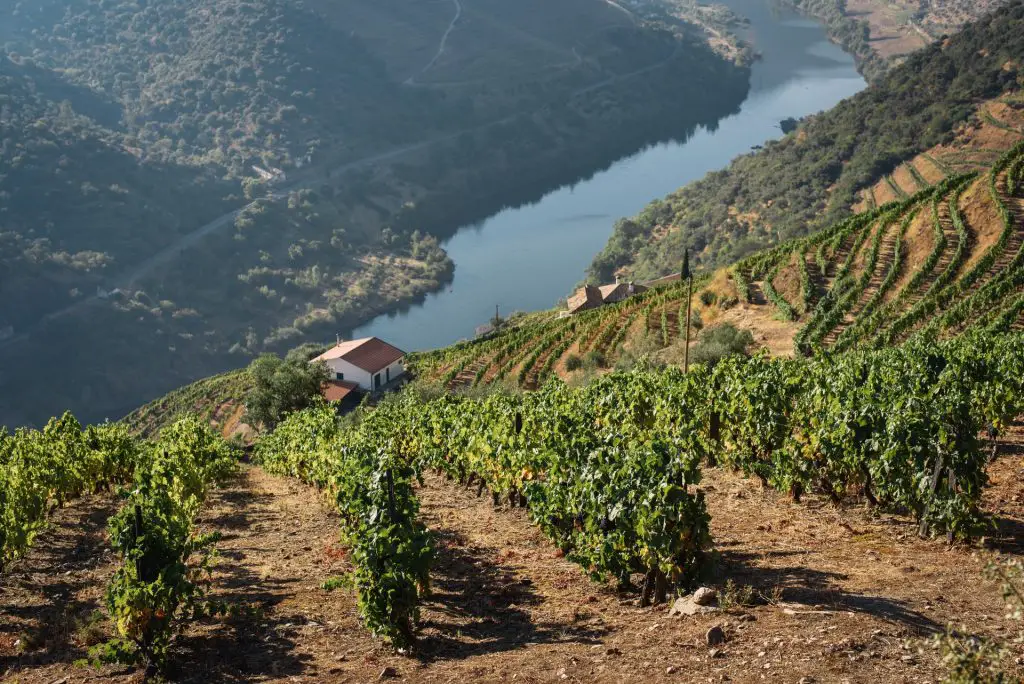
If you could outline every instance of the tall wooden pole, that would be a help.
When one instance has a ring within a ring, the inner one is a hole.
[[[688,291],[687,298],[685,334],[684,345],[684,373],[688,373],[689,342],[691,313],[692,291],[692,276],[687,279],[687,285]]]
[[[689,263],[688,248],[684,250],[684,257],[680,274],[681,281],[685,280],[687,284],[686,316],[684,346],[684,373],[688,373],[689,342],[691,313],[692,291],[692,274]]]

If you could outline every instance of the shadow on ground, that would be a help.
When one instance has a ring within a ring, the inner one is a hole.
[[[846,579],[845,575],[794,564],[768,565],[766,561],[770,562],[804,556],[801,551],[773,551],[761,553],[752,553],[729,549],[726,545],[720,545],[722,564],[727,576],[740,586],[751,585],[760,596],[770,596],[779,589],[782,601],[802,604],[819,609],[867,614],[888,622],[902,626],[922,634],[939,631],[943,627],[924,614],[910,608],[906,602],[897,599],[847,592],[836,582]]]
[[[464,659],[485,654],[514,650],[536,644],[567,643],[597,644],[605,633],[603,629],[585,624],[585,616],[578,622],[534,623],[524,608],[537,605],[544,600],[537,593],[528,579],[518,578],[510,567],[495,561],[496,555],[493,550],[470,546],[462,536],[450,531],[440,531],[437,541],[438,553],[432,573],[432,593],[423,604],[433,615],[424,623],[417,652],[421,661]]]
[[[237,617],[203,619],[199,632],[178,637],[172,658],[178,667],[170,674],[175,680],[189,682],[227,682],[317,674],[309,670],[311,658],[295,653],[296,638],[307,620],[306,616],[285,614],[275,611],[272,619],[266,615],[288,595],[295,581],[264,577],[247,568],[245,559],[258,549],[242,544],[219,550],[215,571],[216,599],[242,611]],[[218,515],[202,522],[203,527],[220,531],[222,535],[220,545],[229,540],[245,540],[245,532],[265,523],[271,516],[266,512],[275,496],[241,489],[230,489],[217,494],[221,510]]]
[[[105,571],[99,569],[112,559],[104,541],[108,519],[117,511],[119,502],[109,495],[78,500],[74,509],[63,512],[63,520],[55,521],[53,531],[40,538],[27,557],[11,566],[0,579],[0,635],[5,635],[11,643],[20,639],[24,654],[0,656],[0,672],[63,663],[69,664],[88,655],[86,650],[75,645],[73,639],[102,607],[103,595],[93,598],[87,590],[99,581],[106,581]],[[23,589],[35,596],[31,605],[18,604],[16,589]]]

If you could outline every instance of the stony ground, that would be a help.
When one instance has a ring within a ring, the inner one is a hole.
[[[998,588],[981,576],[984,563],[996,554],[1020,555],[1024,549],[1024,460],[1018,426],[992,468],[986,504],[998,526],[988,538],[971,546],[948,546],[944,541],[919,540],[910,521],[857,508],[838,509],[813,497],[798,505],[735,474],[709,469],[702,486],[708,497],[716,549],[714,586],[732,585],[725,610],[692,617],[668,617],[668,606],[639,609],[636,595],[592,582],[531,525],[524,510],[494,509],[490,500],[431,475],[421,491],[423,519],[437,534],[439,552],[416,654],[405,656],[389,651],[360,628],[354,596],[348,589],[323,590],[321,583],[348,570],[345,551],[337,542],[338,519],[316,491],[251,467],[213,497],[202,521],[205,528],[222,530],[215,586],[224,599],[262,607],[260,616],[189,624],[175,644],[173,679],[184,681],[366,682],[389,676],[402,681],[751,682],[936,682],[942,671],[936,652],[921,645],[927,636],[952,622],[980,635],[1011,642],[1021,627],[1004,619]],[[29,556],[0,578],[0,680],[14,682],[140,681],[140,672],[74,664],[111,631],[102,614],[102,592],[116,561],[106,549],[104,524],[117,505],[112,497],[92,497],[61,510]],[[1017,644],[1005,663],[1016,676],[1024,675],[1024,650]],[[725,642],[708,646],[707,632],[719,626]]]

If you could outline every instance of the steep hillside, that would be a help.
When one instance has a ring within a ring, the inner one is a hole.
[[[697,276],[693,286],[690,352],[698,348],[704,331],[726,324],[751,333],[752,347],[782,357],[895,346],[918,334],[927,338],[951,338],[972,330],[993,332],[1024,331],[1024,132],[1013,147],[984,168],[952,173],[905,197],[864,212],[817,233],[749,256],[731,267]],[[471,393],[495,386],[534,391],[555,376],[577,384],[616,368],[682,364],[687,292],[676,275],[625,301],[562,318],[559,311],[538,312],[510,321],[500,332],[486,340],[465,342],[440,350],[413,355],[412,364],[421,385]],[[130,426],[146,434],[153,433],[184,412],[197,411],[222,428],[234,426],[246,386],[244,373],[213,377],[153,402],[127,417]]]
[[[592,279],[606,281],[618,272],[638,279],[653,278],[673,270],[687,247],[707,266],[725,265],[764,246],[817,231],[848,216],[859,192],[910,159],[937,144],[954,140],[954,130],[972,116],[980,104],[1020,87],[1024,52],[1024,4],[1018,0],[965,28],[961,33],[915,53],[874,85],[831,110],[807,120],[796,131],[758,151],[737,158],[728,168],[711,174],[663,199],[652,202],[640,215],[617,222],[611,241],[590,267]]]
[[[699,330],[727,323],[752,333],[754,345],[783,356],[869,347],[884,348],[904,341],[916,333],[943,338],[974,330],[1003,331],[1024,329],[1024,143],[1019,142],[982,171],[957,172],[919,190],[809,236],[751,255],[732,266],[696,278],[691,305],[696,325],[690,344],[699,339]],[[417,356],[416,366],[424,379],[452,390],[499,384],[534,390],[554,375],[569,379],[652,361],[681,365],[687,291],[676,279],[619,303],[559,319],[557,311],[531,316],[496,337]]]
[[[275,0],[172,0],[168,2],[49,0],[32,5],[0,0],[3,151],[0,186],[4,199],[0,222],[0,422],[32,422],[70,405],[92,418],[113,417],[182,383],[242,364],[253,354],[342,330],[436,290],[451,277],[452,264],[438,243],[458,227],[577,179],[651,142],[689,135],[732,112],[747,92],[749,70],[712,52],[701,30],[681,21],[653,25],[601,0],[513,3],[485,0],[430,4],[412,0],[282,3]],[[58,370],[48,363],[71,337],[82,361]]]

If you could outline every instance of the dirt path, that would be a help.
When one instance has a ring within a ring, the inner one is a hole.
[[[936,653],[918,650],[917,639],[954,621],[966,623],[972,631],[1009,641],[1019,627],[1004,621],[998,589],[980,576],[984,553],[917,539],[909,521],[855,509],[839,511],[812,497],[798,505],[737,475],[710,468],[701,486],[708,498],[716,549],[715,583],[751,587],[756,605],[701,617],[667,618],[665,606],[640,610],[635,592],[623,594],[587,578],[580,567],[562,557],[529,521],[525,509],[494,508],[489,499],[430,474],[420,492],[423,519],[437,535],[438,555],[432,575],[432,593],[423,606],[419,653],[411,658],[389,652],[361,628],[351,590],[324,591],[322,581],[349,568],[337,537],[337,516],[314,489],[249,468],[231,486],[213,496],[202,525],[224,532],[214,584],[223,599],[262,606],[262,617],[192,623],[174,646],[177,681],[368,682],[383,674],[414,682],[600,682],[813,681],[886,682],[935,680],[941,671]],[[94,501],[58,516],[58,529],[40,542],[21,570],[1,579],[0,678],[19,682],[138,681],[138,673],[75,667],[85,629],[63,630],[72,636],[17,657],[12,641],[26,622],[48,623],[62,591],[72,596],[72,615],[94,611],[113,565],[104,548],[102,527],[111,506]],[[986,502],[1000,526],[988,546],[1017,555],[1024,532],[1024,463],[1019,447],[1010,444],[993,467]],[[722,626],[728,640],[711,651],[704,640],[711,626]],[[1024,655],[1019,645],[1008,663]]]
[[[455,15],[440,40],[438,49],[430,61],[416,74],[408,78],[404,83],[406,85],[415,85],[415,78],[430,71],[443,54],[446,48],[449,37],[454,30],[462,15],[463,9],[461,2],[458,0],[452,0],[455,7]]]
[[[66,670],[75,659],[86,657],[89,647],[105,638],[104,632],[89,628],[90,616],[103,607],[103,592],[116,566],[116,559],[106,545],[106,523],[119,506],[113,495],[82,498],[51,516],[53,527],[38,537],[27,557],[15,563],[0,575],[0,681],[56,681],[58,676],[50,674]]]

